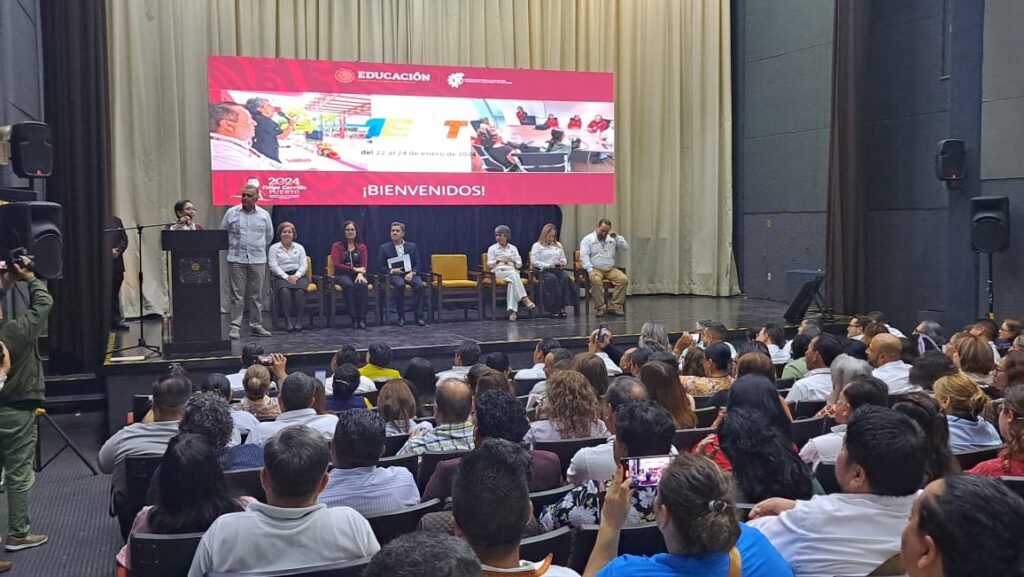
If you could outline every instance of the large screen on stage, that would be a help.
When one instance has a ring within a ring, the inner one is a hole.
[[[265,202],[282,205],[500,205],[612,203],[614,198],[614,130],[613,76],[609,73],[387,64],[379,63],[210,56],[208,62],[210,148],[213,202],[217,205],[236,204],[240,190],[247,182],[257,185]]]

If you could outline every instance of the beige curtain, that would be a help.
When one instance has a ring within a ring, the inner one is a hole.
[[[206,54],[604,71],[616,73],[616,204],[565,206],[562,239],[572,245],[602,217],[608,217],[633,246],[622,263],[628,267],[631,293],[730,295],[738,292],[732,245],[731,110],[729,1],[723,0],[108,0],[114,179],[114,212],[128,224],[169,221],[173,202],[186,197],[196,202],[203,226],[216,227],[224,210],[210,207],[206,114]],[[145,312],[167,312],[167,287],[157,230],[145,232]],[[123,299],[127,315],[138,313],[136,238],[132,234]]]

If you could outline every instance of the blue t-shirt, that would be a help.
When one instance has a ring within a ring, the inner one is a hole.
[[[651,557],[624,555],[613,560],[598,573],[598,577],[674,577],[689,576],[712,577],[727,577],[729,570],[729,558],[727,552],[702,556],[683,556],[668,554],[659,554]],[[740,553],[742,562],[742,577],[792,577],[793,573],[786,562],[759,530],[740,523],[741,532],[736,545]]]

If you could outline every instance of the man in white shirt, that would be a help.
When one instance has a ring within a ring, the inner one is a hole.
[[[868,362],[874,367],[873,376],[887,383],[891,395],[898,395],[922,390],[918,386],[911,384],[909,380],[910,365],[902,361],[902,345],[900,339],[894,335],[883,333],[872,338],[867,349]]]
[[[247,185],[240,192],[240,204],[229,208],[225,213],[220,228],[228,231],[229,246],[227,254],[230,293],[229,304],[231,322],[228,337],[233,340],[239,339],[243,313],[248,304],[250,330],[254,335],[268,337],[273,335],[262,326],[262,295],[266,276],[267,248],[274,236],[274,227],[269,213],[256,205],[259,192],[255,186]]]
[[[906,335],[896,328],[888,324],[888,319],[886,314],[881,311],[871,311],[866,316],[873,322],[883,324],[888,332],[899,339],[906,338]]]
[[[848,338],[859,341],[863,339],[865,328],[872,322],[870,318],[865,315],[856,315],[851,318],[847,327]]]
[[[533,518],[529,492],[530,455],[521,445],[501,439],[487,439],[474,451],[461,459],[453,488],[453,512],[456,536],[465,540],[476,553],[481,562],[484,574],[497,573],[512,575],[537,575],[542,573],[546,577],[578,577],[577,573],[564,567],[549,565],[546,571],[537,571],[550,562],[550,558],[541,562],[523,561],[519,555],[520,542],[526,523]]]
[[[318,415],[313,407],[315,388],[314,378],[297,371],[284,379],[278,399],[278,403],[282,411],[275,421],[261,422],[252,432],[247,439],[247,443],[262,445],[284,428],[294,425],[304,425],[317,431],[327,440],[332,440],[338,419],[333,415]]]
[[[811,340],[805,357],[808,371],[804,377],[795,382],[786,398],[787,402],[827,400],[833,389],[830,367],[835,358],[842,354],[842,346],[836,337],[828,333],[822,333]]]
[[[837,425],[833,426],[829,433],[812,438],[801,448],[799,455],[806,462],[810,463],[813,472],[821,461],[836,462],[844,440],[849,419],[855,410],[862,406],[870,405],[884,407],[888,406],[888,386],[877,378],[867,376],[857,378],[844,387],[835,404],[834,415]]]
[[[820,320],[816,318],[804,318],[801,322],[798,328],[798,335],[802,334],[812,338],[819,335],[824,331]],[[782,350],[784,354],[792,358],[792,340],[786,342]]]
[[[284,166],[262,154],[250,145],[255,132],[256,124],[251,114],[243,105],[229,102],[218,102],[209,104],[209,123],[212,170],[281,170]]]
[[[616,267],[616,251],[629,249],[628,241],[611,228],[611,221],[602,217],[594,232],[583,237],[580,243],[580,263],[589,275],[591,286],[591,293],[596,309],[596,315],[600,317],[609,314],[620,316],[624,315],[622,308],[625,300],[628,281],[627,276]],[[604,280],[610,282],[613,288],[612,301],[606,304],[603,284]]]
[[[358,367],[362,359],[354,346],[347,344],[341,346],[332,358],[329,364],[329,370],[324,383],[327,397],[333,395],[333,374],[336,368],[345,364],[351,364]],[[361,374],[358,387],[353,394],[360,395],[370,392],[374,392],[378,390],[376,384],[368,377]]]
[[[617,465],[613,453],[613,446],[617,429],[615,415],[618,408],[628,403],[642,401],[649,399],[646,387],[636,378],[628,376],[619,376],[612,382],[601,402],[602,408],[602,418],[611,436],[607,443],[593,447],[582,448],[573,456],[566,475],[567,482],[579,486],[590,480],[602,483],[613,477]]]
[[[481,352],[479,345],[475,343],[467,343],[457,347],[454,357],[454,362],[453,366],[450,370],[442,371],[436,374],[437,382],[440,383],[446,379],[458,379],[463,381],[467,381],[467,376],[470,369],[474,364],[478,363]]]
[[[327,484],[328,447],[318,432],[304,426],[290,426],[267,442],[264,448],[265,465],[259,477],[267,496],[267,503],[253,502],[243,512],[221,515],[207,530],[199,544],[189,572],[189,577],[202,577],[209,572],[235,572],[276,571],[312,567],[373,556],[380,548],[369,523],[353,509],[346,507],[329,508],[325,505],[316,503],[317,496]]]
[[[748,525],[758,528],[786,560],[797,576],[844,575],[866,575],[900,552],[901,535],[924,476],[927,442],[921,430],[909,417],[888,408],[865,406],[857,410],[849,420],[845,441],[836,462],[836,476],[842,493],[814,497],[806,502],[777,498],[767,499],[754,506]]]
[[[789,354],[783,350],[785,343],[785,335],[783,327],[776,323],[769,323],[760,329],[757,335],[756,340],[763,343],[767,346],[773,365],[783,365],[787,363],[791,360]]]
[[[244,376],[247,369],[258,362],[260,356],[264,355],[265,351],[261,345],[257,343],[247,343],[242,349],[240,357],[241,367],[239,372],[225,375],[231,385],[232,392],[240,392],[244,391]]]
[[[529,410],[538,405],[543,403],[546,396],[546,384],[547,380],[555,370],[564,370],[556,368],[561,363],[567,369],[571,368],[571,364],[573,355],[570,350],[563,348],[553,348],[545,357],[543,371],[543,376],[544,380],[537,382],[530,390],[526,408]]]
[[[545,373],[545,358],[553,349],[562,347],[557,339],[551,337],[547,337],[540,340],[536,346],[533,355],[533,360],[534,364],[531,368],[518,371],[515,376],[515,380],[529,380],[542,379],[546,378]]]

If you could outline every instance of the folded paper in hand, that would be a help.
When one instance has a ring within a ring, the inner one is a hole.
[[[387,262],[389,269],[394,269],[398,268],[402,270],[402,272],[411,272],[411,261],[409,255],[404,255],[393,257],[388,259]]]

